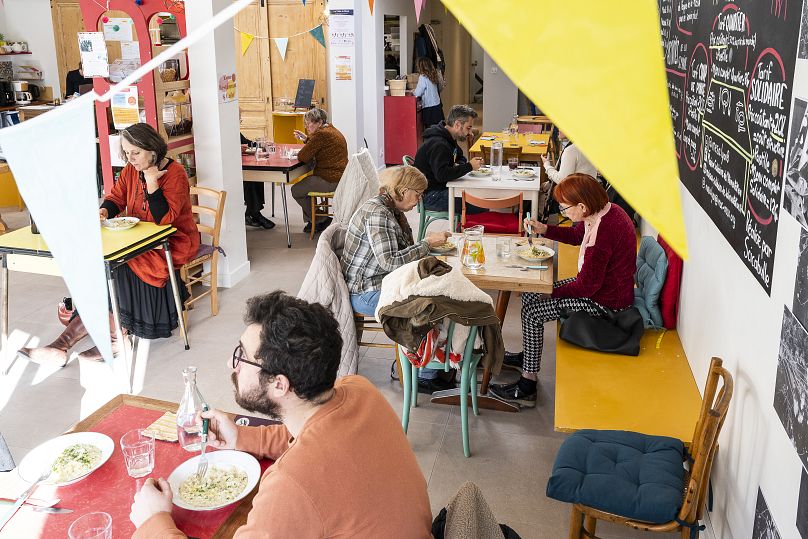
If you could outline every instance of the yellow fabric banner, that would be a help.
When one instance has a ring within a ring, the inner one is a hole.
[[[622,195],[665,239],[684,259],[688,255],[681,205],[679,178],[670,112],[657,2],[645,0],[632,2],[630,9],[617,9],[612,1],[572,0],[560,2],[528,0],[511,0],[497,3],[495,17],[490,10],[480,9],[479,0],[443,0],[444,4],[522,91],[567,134]],[[532,19],[537,23],[514,34],[514,24]]]
[[[371,16],[373,14],[374,4],[374,0],[368,0],[368,2]]]
[[[246,53],[246,52],[253,41],[255,36],[251,34],[243,32],[240,32],[241,53],[243,57]]]

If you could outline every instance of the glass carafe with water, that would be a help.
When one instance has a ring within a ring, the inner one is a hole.
[[[485,263],[485,255],[483,241],[484,225],[477,225],[466,228],[463,232],[463,238],[464,240],[461,261],[463,265],[470,269],[479,269],[483,267]]]
[[[503,158],[503,143],[500,141],[494,141],[492,144],[490,154],[490,167],[493,181],[499,181],[501,178],[501,169]]]
[[[189,452],[195,452],[201,450],[201,429],[196,420],[197,414],[208,408],[207,405],[197,387],[196,380],[197,368],[192,365],[183,370],[183,375],[185,383],[185,390],[177,412],[177,429],[179,441],[182,447]]]

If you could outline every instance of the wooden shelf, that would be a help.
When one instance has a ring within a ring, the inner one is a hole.
[[[155,74],[155,86],[160,88],[162,91],[166,91],[186,90],[190,88],[190,80],[182,80],[171,82],[162,82],[162,80],[158,80],[159,78],[159,74]]]
[[[24,52],[18,52],[4,53],[0,53],[0,56],[22,55],[30,55],[33,53],[30,51],[26,51]]]

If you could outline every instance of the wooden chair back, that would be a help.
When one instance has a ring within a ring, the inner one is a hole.
[[[518,214],[518,221],[519,225],[518,232],[521,236],[523,224],[523,193],[509,197],[489,199],[475,196],[463,191],[462,196],[461,227],[464,228],[466,223],[466,214],[467,203],[482,208],[493,210],[509,208],[513,208],[513,213]]]
[[[227,191],[219,191],[205,187],[191,186],[190,191],[191,197],[196,197],[197,203],[192,205],[192,212],[197,218],[197,230],[202,234],[208,235],[211,239],[211,244],[214,248],[219,246],[219,239]],[[208,197],[214,200],[213,206],[204,206],[199,203],[199,197]],[[212,216],[214,221],[212,226],[202,223],[200,217],[203,215]]]

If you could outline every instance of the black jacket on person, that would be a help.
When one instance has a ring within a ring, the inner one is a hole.
[[[445,126],[445,122],[441,122],[426,129],[423,135],[423,143],[416,153],[414,164],[426,177],[428,181],[427,191],[446,189],[446,183],[459,178],[471,172],[472,168],[455,140]]]

